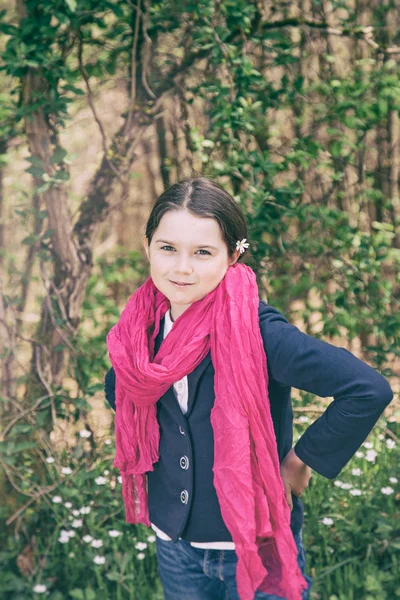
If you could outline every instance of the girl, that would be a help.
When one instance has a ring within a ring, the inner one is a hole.
[[[202,176],[179,181],[158,198],[147,222],[144,245],[150,265],[150,277],[130,298],[119,320],[106,337],[112,367],[106,377],[106,397],[115,410],[116,457],[113,465],[121,470],[127,522],[149,525],[156,531],[158,568],[166,600],[233,600],[276,599],[299,600],[308,598],[312,579],[305,572],[305,553],[302,541],[303,507],[300,497],[308,485],[312,469],[333,480],[364,441],[393,395],[385,377],[347,351],[302,333],[269,304],[259,300],[254,272],[243,263],[248,235],[245,220],[236,202],[221,186]],[[334,400],[292,448],[292,409],[290,395],[292,385],[322,397],[333,396]]]

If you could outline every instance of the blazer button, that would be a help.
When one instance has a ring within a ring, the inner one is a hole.
[[[180,465],[182,469],[187,470],[189,467],[189,460],[187,456],[185,455],[180,458]]]
[[[181,426],[179,426],[179,430],[182,435],[185,435],[185,433]]]
[[[184,504],[187,504],[188,502],[188,491],[183,489],[180,495],[181,502]]]

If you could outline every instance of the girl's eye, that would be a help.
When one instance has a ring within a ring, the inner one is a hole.
[[[161,247],[161,250],[163,250],[167,248],[169,249],[172,248],[173,250],[173,247],[168,245]],[[207,251],[203,249],[198,250],[207,254],[205,255],[211,255],[210,252]]]

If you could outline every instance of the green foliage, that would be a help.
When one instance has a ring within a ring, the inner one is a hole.
[[[113,440],[96,437],[94,453],[86,446],[87,442],[77,434],[73,449],[52,455],[53,462],[48,461],[48,483],[57,486],[39,498],[25,512],[23,529],[17,535],[10,535],[3,541],[0,556],[3,575],[0,584],[0,597],[9,600],[40,598],[41,594],[32,592],[35,586],[44,585],[49,598],[64,600],[75,598],[85,600],[96,597],[141,600],[162,600],[163,596],[158,575],[153,531],[141,525],[126,524],[118,471],[111,466],[115,451]],[[314,578],[312,592],[326,597],[354,600],[363,597],[395,598],[400,573],[397,557],[400,544],[400,533],[394,492],[399,449],[390,437],[385,437],[378,428],[334,481],[328,480],[314,473],[309,485],[302,497],[305,507],[304,539],[307,561],[307,572]],[[23,576],[17,568],[16,561],[29,542],[32,548],[28,555],[33,571]],[[294,440],[304,432],[306,418],[295,419]],[[389,426],[382,417],[380,426]],[[31,473],[26,462],[26,475]]]
[[[134,526],[125,522],[120,479],[115,469],[110,470],[115,449],[111,440],[97,440],[95,457],[86,449],[84,440],[78,436],[73,451],[63,451],[48,467],[48,478],[53,484],[54,489],[38,499],[26,512],[24,534],[16,536],[9,536],[7,542],[3,544],[0,559],[4,575],[0,584],[0,597],[12,600],[19,598],[39,598],[41,593],[34,594],[35,586],[44,584],[50,592],[49,598],[90,600],[95,597],[131,598],[135,600],[152,600],[157,597],[161,599],[155,554],[154,534],[144,526]],[[33,569],[31,575],[23,577],[16,567],[16,560],[30,540],[33,550],[29,556]],[[145,545],[134,548],[138,541]]]

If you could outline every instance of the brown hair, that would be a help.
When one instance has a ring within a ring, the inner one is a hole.
[[[202,176],[197,176],[183,179],[166,189],[157,199],[152,209],[146,225],[145,235],[150,246],[152,237],[160,222],[163,215],[172,210],[186,210],[197,217],[214,218],[219,224],[223,238],[228,248],[228,254],[230,259],[236,249],[237,240],[248,239],[248,231],[246,221],[240,208],[233,198],[224,188],[214,181]],[[239,254],[238,261],[242,260],[246,254],[247,252]]]

